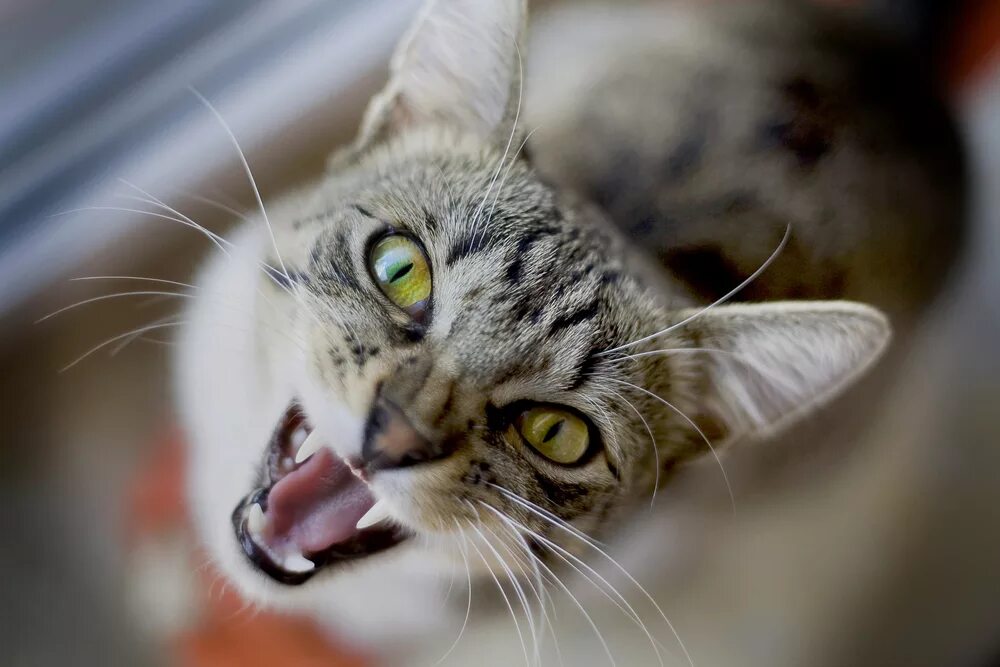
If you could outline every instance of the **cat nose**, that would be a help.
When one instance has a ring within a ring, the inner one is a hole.
[[[379,395],[375,400],[366,425],[362,450],[362,464],[368,473],[380,470],[403,468],[440,459],[448,455],[450,451],[442,442],[429,439],[419,432],[401,408],[389,399]]]

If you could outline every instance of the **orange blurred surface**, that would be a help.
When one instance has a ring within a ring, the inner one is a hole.
[[[218,584],[219,574],[210,568],[197,568],[197,583],[199,614],[197,624],[173,638],[163,638],[174,664],[185,667],[359,667],[370,664],[362,655],[336,642],[308,619],[250,608],[236,592]],[[184,447],[180,435],[171,429],[157,444],[147,464],[138,472],[128,496],[126,545],[133,547],[146,540],[155,540],[158,535],[180,531],[190,537],[192,565],[206,560],[195,545],[184,497]]]

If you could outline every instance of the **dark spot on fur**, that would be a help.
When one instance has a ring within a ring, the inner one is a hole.
[[[422,341],[426,333],[425,327],[417,323],[408,323],[402,330],[403,336],[407,342],[416,343]]]
[[[532,245],[545,235],[551,232],[548,230],[536,230],[538,231],[528,232],[519,239],[510,262],[507,267],[506,275],[509,282],[516,285],[520,282],[527,254],[529,253]]]
[[[513,303],[511,310],[511,316],[515,319],[522,322],[527,321],[532,324],[536,324],[540,321],[544,308],[543,304],[537,296],[530,294],[523,294],[518,300]]]
[[[550,479],[540,473],[535,473],[535,480],[538,486],[554,505],[563,508],[567,508],[571,506],[581,499],[585,498],[589,495],[590,491],[586,485],[574,483],[558,482]]]
[[[603,286],[616,285],[620,281],[621,273],[616,270],[605,270],[600,277],[600,284]]]
[[[562,330],[590,320],[597,316],[601,307],[598,299],[594,299],[587,305],[574,312],[564,314],[555,319],[549,327],[548,336],[550,338],[558,332]]]
[[[365,208],[359,204],[356,203],[351,205],[352,208],[362,215],[366,217],[374,219],[378,219],[369,211]]]
[[[462,259],[492,247],[495,240],[489,230],[487,221],[482,221],[479,226],[471,230],[464,236],[453,243],[444,262],[449,266]]]
[[[489,464],[485,462],[477,460],[472,460],[469,465],[469,469],[466,473],[463,481],[467,484],[474,486],[485,484],[496,483],[496,476],[491,473]]]
[[[425,209],[424,212],[424,221],[425,225],[430,232],[437,232],[438,228],[438,221],[431,212]]]
[[[569,386],[568,390],[573,391],[579,389],[588,379],[601,358],[599,354],[602,350],[602,348],[593,347],[582,357],[574,372],[574,379]]]

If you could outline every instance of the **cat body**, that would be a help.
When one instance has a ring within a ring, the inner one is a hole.
[[[640,522],[682,463],[716,459],[728,446],[771,439],[845,390],[879,358],[889,341],[890,321],[908,324],[927,302],[955,252],[954,190],[934,181],[958,153],[921,154],[889,124],[868,128],[862,102],[841,98],[840,62],[828,54],[792,67],[808,35],[764,48],[737,40],[739,21],[697,11],[623,8],[616,19],[571,8],[540,26],[537,63],[524,45],[525,7],[518,1],[439,0],[429,4],[396,53],[388,86],[372,103],[355,144],[336,153],[323,177],[271,203],[205,264],[176,358],[178,406],[191,441],[190,496],[200,534],[220,570],[255,602],[306,612],[358,644],[408,656],[418,643],[442,654],[466,611],[462,594],[444,602],[446,588],[485,590],[493,580],[530,581],[510,590],[507,605],[543,606],[540,587],[575,562],[607,566],[591,539],[612,539]],[[742,304],[714,303],[745,281],[744,297],[802,300]],[[504,610],[503,598],[496,596],[478,614]],[[386,274],[382,258],[409,258]]]

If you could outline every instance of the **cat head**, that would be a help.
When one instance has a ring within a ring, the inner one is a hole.
[[[490,561],[508,547],[546,558],[580,536],[605,532],[648,498],[670,467],[730,444],[774,432],[844,388],[879,356],[890,336],[885,318],[871,307],[843,302],[696,306],[642,260],[592,208],[542,183],[522,152],[521,106],[523,3],[442,0],[429,4],[393,59],[391,82],[371,104],[357,142],[332,160],[330,173],[314,190],[298,195],[300,215],[271,214],[275,236],[260,259],[276,269],[257,286],[260,378],[278,389],[269,441],[241,443],[257,474],[223,511],[232,512],[229,539],[242,553],[229,569],[246,590],[278,597],[298,587],[318,590],[359,574],[355,564],[388,562],[395,550],[442,552],[454,559]]]

